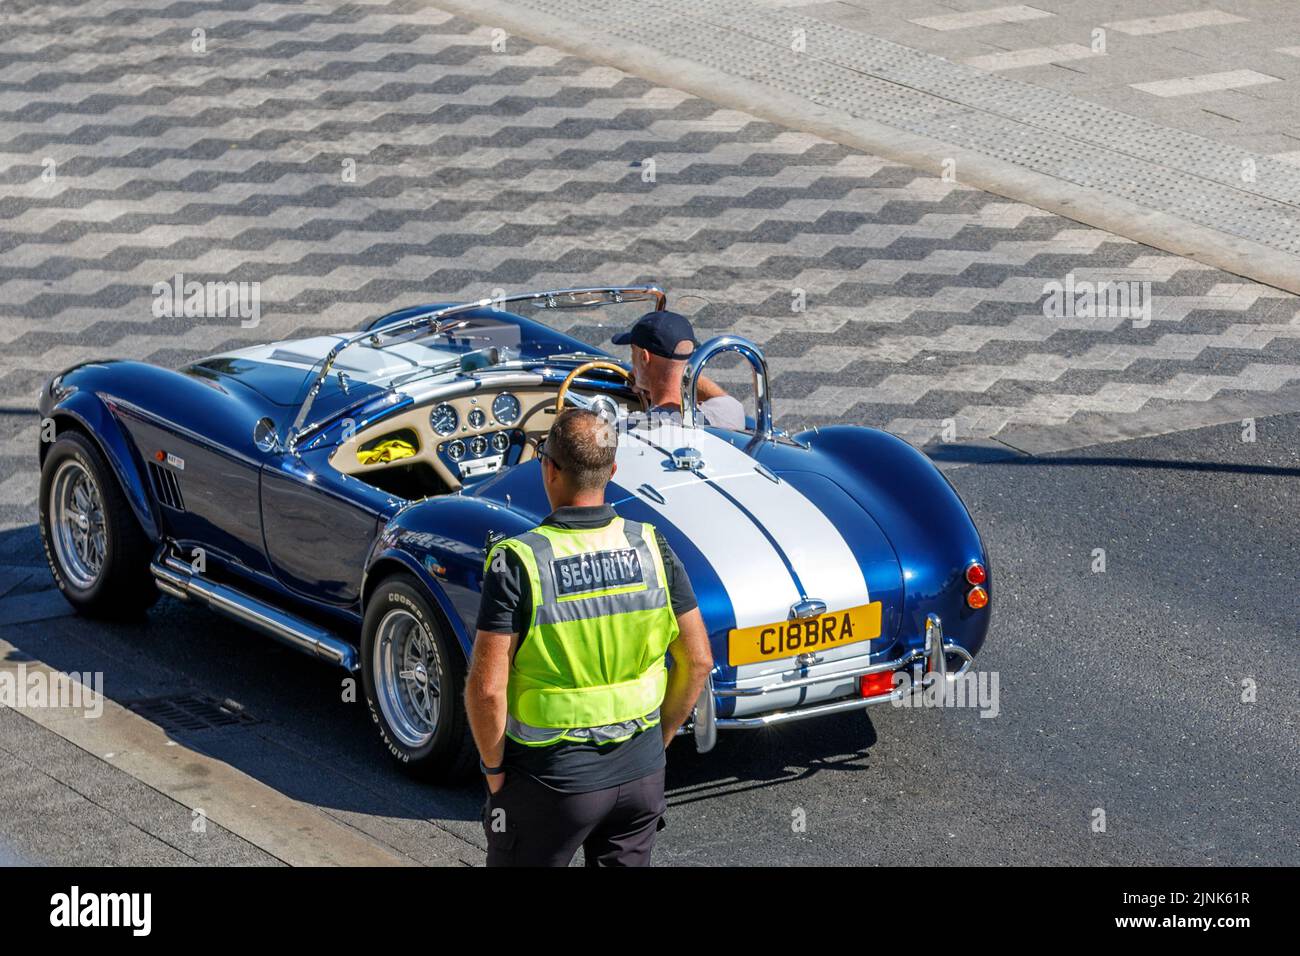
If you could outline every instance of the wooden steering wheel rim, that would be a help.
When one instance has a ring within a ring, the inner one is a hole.
[[[620,365],[608,361],[596,360],[584,363],[573,369],[566,377],[559,387],[556,400],[555,411],[557,415],[563,410],[565,397],[575,379],[587,371],[598,368],[615,372],[620,375],[631,385],[633,378],[631,373]]]

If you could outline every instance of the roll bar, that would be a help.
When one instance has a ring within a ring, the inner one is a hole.
[[[699,378],[706,363],[719,354],[726,352],[738,353],[747,360],[753,369],[756,400],[756,427],[754,437],[756,441],[768,441],[774,439],[768,366],[764,355],[757,345],[744,337],[733,335],[722,335],[706,341],[695,350],[686,361],[686,367],[682,380],[681,406],[683,427],[695,427],[699,425],[696,404]]]

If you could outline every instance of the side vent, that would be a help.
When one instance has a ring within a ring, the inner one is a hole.
[[[154,462],[147,462],[157,499],[164,505],[179,511],[184,510],[184,506],[178,479],[175,473]]]

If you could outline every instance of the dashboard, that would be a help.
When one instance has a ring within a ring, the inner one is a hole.
[[[423,464],[431,466],[441,480],[453,490],[534,456],[533,442],[545,436],[555,418],[556,388],[535,386],[535,377],[526,385],[479,389],[460,395],[434,399],[388,417],[360,431],[336,449],[330,461],[338,471],[363,478],[384,470]],[[403,457],[364,463],[361,456],[392,440],[414,448],[414,456],[404,451]]]

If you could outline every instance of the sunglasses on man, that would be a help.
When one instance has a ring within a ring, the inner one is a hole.
[[[554,468],[558,471],[563,469],[559,462],[545,450],[545,437],[536,442],[535,451],[538,458],[544,458],[550,461]]]

